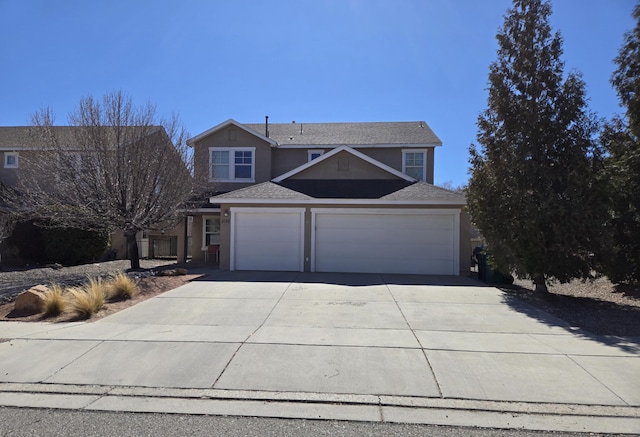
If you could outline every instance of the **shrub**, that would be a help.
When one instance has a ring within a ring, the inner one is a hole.
[[[105,285],[99,277],[98,279],[90,279],[88,284],[81,288],[72,288],[68,290],[69,296],[69,305],[72,311],[80,318],[84,319],[89,318],[100,310],[104,304],[105,300]]]
[[[53,284],[47,291],[44,295],[44,308],[43,317],[54,317],[59,315],[64,312],[67,303],[63,295],[64,290],[61,286],[57,284]]]
[[[12,265],[59,263],[66,265],[75,265],[100,259],[110,245],[110,233],[106,231],[90,231],[72,228],[58,228],[39,225],[31,221],[17,223],[11,236],[7,239],[6,244],[9,252],[13,254],[4,261]]]
[[[45,250],[44,254],[47,262],[57,262],[66,265],[75,265],[100,259],[110,244],[110,233],[107,231],[94,231],[70,228],[43,228],[41,230],[43,237],[43,243]]]
[[[133,298],[138,292],[137,284],[127,275],[123,273],[118,273],[111,281],[108,288],[108,296],[110,300],[124,300]]]

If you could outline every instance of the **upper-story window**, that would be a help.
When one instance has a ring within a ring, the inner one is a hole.
[[[403,157],[402,166],[402,172],[418,180],[423,181],[426,179],[426,150],[402,150]]]
[[[5,152],[4,157],[4,168],[18,168],[19,166],[19,154],[16,152]]]
[[[209,177],[210,181],[225,182],[254,182],[255,178],[255,148],[209,148]]]
[[[324,150],[318,149],[316,150],[308,150],[308,161],[312,161],[312,160],[317,158],[324,154]]]

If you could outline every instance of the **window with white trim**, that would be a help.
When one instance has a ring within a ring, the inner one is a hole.
[[[220,244],[220,217],[205,217],[203,220],[203,250],[210,245],[215,244]]]
[[[209,181],[230,182],[254,182],[255,176],[255,148],[209,148]]]
[[[16,152],[5,152],[4,157],[4,168],[18,168],[19,166],[19,154]]]
[[[423,182],[426,178],[426,150],[402,150],[403,157],[402,160],[402,169],[403,173]]]
[[[308,161],[312,161],[312,160],[317,158],[324,154],[324,150],[318,149],[314,150],[308,150]]]

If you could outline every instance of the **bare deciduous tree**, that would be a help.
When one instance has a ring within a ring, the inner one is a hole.
[[[81,99],[78,108],[69,115],[69,126],[55,126],[52,111],[48,108],[35,113],[32,119],[35,150],[21,158],[17,189],[20,195],[9,200],[11,206],[27,217],[55,225],[91,229],[121,230],[126,238],[128,255],[133,269],[139,268],[136,234],[143,230],[165,230],[173,228],[181,218],[183,207],[192,192],[191,162],[186,144],[187,133],[179,124],[176,115],[167,120],[159,118],[154,105],[134,106],[131,98],[120,91],[106,94],[100,101],[90,97]]]

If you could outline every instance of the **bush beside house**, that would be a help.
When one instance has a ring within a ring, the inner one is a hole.
[[[65,265],[75,265],[100,260],[110,246],[110,233],[106,231],[92,231],[70,228],[50,228],[40,227],[32,222],[22,222],[17,224],[11,236],[6,240],[3,255],[3,263],[10,265],[17,266],[32,264],[40,264],[57,263]]]

